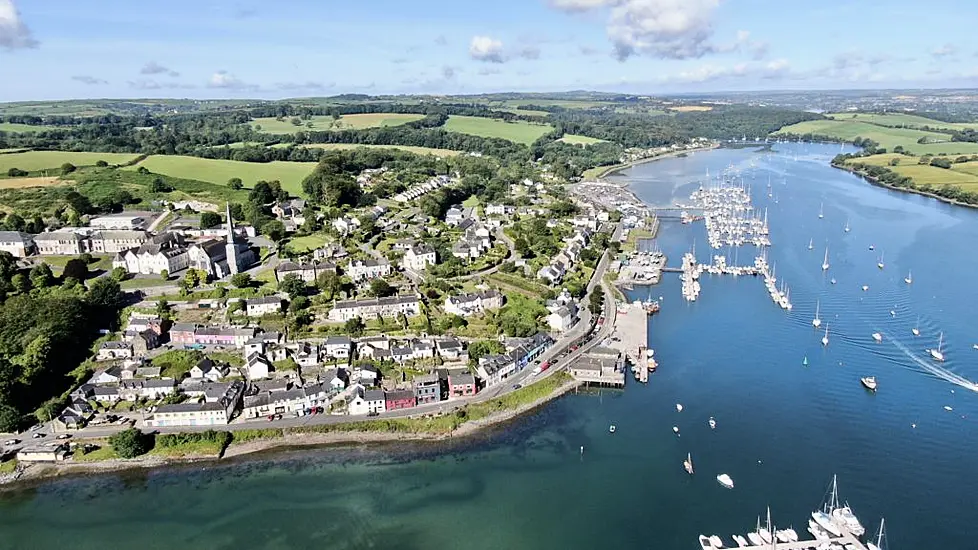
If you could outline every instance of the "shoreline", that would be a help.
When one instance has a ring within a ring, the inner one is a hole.
[[[721,144],[717,144],[707,147],[703,147],[667,153],[660,155],[640,159],[626,163],[613,165],[608,167],[594,177],[594,181],[627,187],[628,183],[622,184],[604,181],[604,178],[616,173],[638,165],[665,159],[670,158],[676,158],[682,154],[686,154],[713,150],[719,148]]]
[[[875,186],[885,188],[890,190],[932,198],[950,205],[959,206],[974,209],[978,209],[978,204],[967,203],[941,196],[933,193],[910,188],[896,186],[879,181],[878,179],[868,175],[860,173],[859,171],[844,165],[838,165],[830,163],[832,167],[845,171],[862,179]]]
[[[131,471],[148,471],[166,468],[177,468],[195,464],[219,464],[256,454],[276,454],[298,449],[341,447],[364,445],[380,445],[398,442],[440,442],[476,436],[488,429],[502,425],[530,413],[580,386],[581,382],[571,379],[543,397],[507,410],[497,412],[477,420],[466,421],[457,428],[446,433],[423,432],[409,433],[358,431],[318,433],[302,432],[284,432],[277,436],[252,440],[236,444],[232,441],[218,456],[197,455],[193,456],[167,457],[156,455],[146,455],[132,459],[111,459],[94,462],[37,463],[18,466],[14,473],[0,477],[0,493],[34,487],[50,481]]]

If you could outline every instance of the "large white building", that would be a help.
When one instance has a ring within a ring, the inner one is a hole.
[[[352,261],[347,265],[346,274],[355,281],[367,280],[390,275],[392,272],[391,264],[386,260],[380,260],[369,259]]]
[[[437,256],[435,250],[429,245],[425,243],[420,243],[409,248],[405,251],[401,266],[405,269],[410,269],[416,271],[424,271],[428,265],[435,265],[437,262]]]
[[[504,298],[502,294],[494,290],[491,290],[483,292],[470,294],[465,294],[447,297],[444,304],[444,309],[446,313],[453,314],[464,317],[466,316],[483,313],[486,309],[494,309],[502,307],[504,302]]]
[[[144,229],[148,226],[148,221],[143,215],[121,214],[110,215],[93,218],[89,220],[90,227],[106,230],[131,230]]]
[[[130,273],[149,274],[161,274],[165,269],[169,274],[188,268],[190,259],[187,248],[181,245],[179,238],[171,234],[163,234],[155,237],[141,246],[117,253],[113,260],[113,268],[120,267]]]
[[[149,235],[144,231],[118,230],[97,231],[91,235],[89,240],[91,252],[108,254],[122,252],[142,245],[149,241]]]
[[[80,235],[76,233],[67,231],[60,231],[56,232],[47,232],[39,234],[34,237],[34,241],[37,247],[38,254],[45,255],[77,255],[85,252],[85,239]]]
[[[35,247],[33,236],[27,233],[16,231],[0,231],[0,251],[5,251],[16,257],[25,257],[32,253]]]
[[[241,402],[245,387],[244,382],[236,381],[228,385],[224,393],[216,401],[200,403],[184,403],[159,406],[153,414],[144,421],[147,427],[185,426],[200,426],[227,425]]]

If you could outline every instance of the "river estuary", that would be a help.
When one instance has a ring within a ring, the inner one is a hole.
[[[338,549],[552,549],[631,548],[677,550],[697,548],[697,534],[744,535],[770,505],[775,523],[804,533],[810,512],[819,505],[833,474],[838,474],[841,493],[871,533],[885,515],[890,549],[978,548],[973,525],[978,502],[978,395],[959,383],[978,379],[978,289],[971,283],[978,268],[978,212],[872,186],[827,164],[839,145],[781,144],[766,148],[723,149],[638,165],[617,176],[650,205],[685,201],[706,177],[735,165],[751,188],[755,206],[768,209],[773,244],[768,257],[790,288],[794,309],[788,314],[772,303],[759,278],[702,275],[700,300],[692,304],[681,300],[679,275],[667,274],[650,295],[663,297],[661,313],[650,322],[650,339],[661,367],[645,387],[630,380],[625,390],[564,396],[532,415],[463,442],[347,450],[303,450],[201,468],[197,466],[62,480],[0,495],[0,549],[251,549],[321,548]],[[675,267],[694,241],[700,262],[710,256],[703,224],[686,225],[664,222],[658,243]],[[824,349],[811,323],[817,299],[831,342]],[[946,363],[933,363],[925,350],[936,346],[942,330]],[[858,379],[871,374],[880,381],[877,395],[863,390]],[[714,478],[728,472],[737,488],[724,490]],[[691,452],[697,475],[685,475],[681,462]],[[739,264],[751,264],[753,248],[739,250]],[[831,267],[826,274],[820,268],[827,245]],[[644,299],[651,293],[641,288],[630,297]],[[910,334],[919,317],[920,337]],[[886,268],[876,267],[882,251]],[[912,269],[913,284],[903,281]]]

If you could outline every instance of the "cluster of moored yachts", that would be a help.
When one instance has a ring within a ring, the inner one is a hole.
[[[806,548],[817,550],[882,550],[885,546],[884,522],[881,521],[879,529],[870,542],[861,542],[867,532],[852,511],[848,503],[842,505],[838,499],[836,478],[833,478],[831,494],[823,507],[811,513],[807,530],[814,538]],[[743,536],[735,534],[731,537],[739,548],[778,548],[779,543],[787,544],[800,542],[799,535],[793,528],[777,529],[771,523],[770,510],[768,510],[766,524],[762,525],[759,517],[755,530]],[[725,543],[720,536],[699,535],[700,550],[710,550],[726,548]],[[790,544],[791,548],[799,548],[798,544]]]

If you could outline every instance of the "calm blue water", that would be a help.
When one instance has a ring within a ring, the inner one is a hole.
[[[641,165],[625,173],[637,195],[652,203],[683,202],[705,177],[732,165],[740,167],[759,207],[768,207],[774,245],[768,255],[790,287],[795,310],[787,314],[772,304],[760,279],[703,276],[700,300],[690,305],[680,298],[678,276],[670,275],[650,293],[663,296],[663,311],[650,324],[651,340],[661,367],[646,386],[630,383],[626,390],[566,396],[533,415],[477,439],[438,445],[404,445],[397,448],[307,451],[219,466],[67,480],[0,497],[0,548],[230,548],[486,548],[628,548],[697,549],[696,535],[746,533],[770,505],[775,523],[804,531],[810,511],[818,505],[833,474],[838,474],[841,492],[870,530],[885,515],[892,548],[977,548],[972,536],[978,490],[976,476],[978,395],[948,381],[948,373],[978,381],[977,291],[970,282],[978,268],[978,212],[873,187],[827,165],[839,146],[780,145],[775,152],[746,149],[717,151]],[[658,242],[675,264],[695,240],[700,261],[708,260],[703,226],[666,223]],[[823,322],[830,326],[830,345],[823,349],[811,324],[816,298],[821,300]],[[943,329],[947,362],[938,367],[925,356]],[[864,375],[876,375],[881,387],[875,396],[864,391],[857,380]],[[698,474],[690,479],[680,465],[687,452],[692,453]],[[723,490],[713,478],[724,471],[736,481],[735,490]],[[832,267],[826,276],[820,269],[824,244],[828,243]],[[876,269],[879,251],[885,250],[885,270]],[[919,314],[921,337],[909,333]],[[769,174],[777,203],[766,196]],[[876,345],[870,335],[882,331],[885,342]],[[750,263],[752,255],[744,248],[739,262]],[[706,424],[711,415],[719,422],[714,432]],[[819,203],[824,203],[824,220],[817,219]],[[912,268],[913,286],[902,282]],[[847,218],[853,231],[842,232]]]

